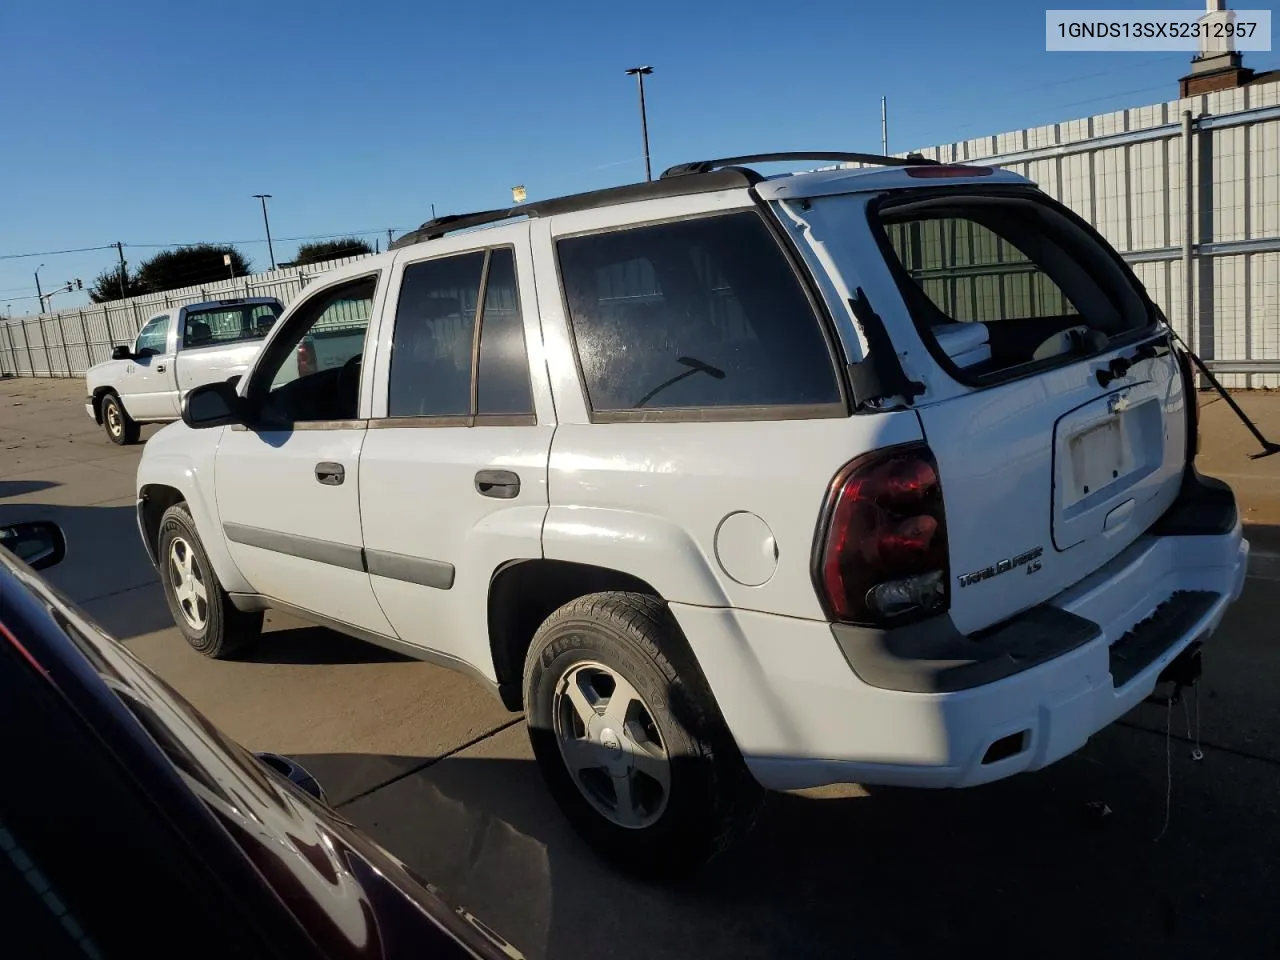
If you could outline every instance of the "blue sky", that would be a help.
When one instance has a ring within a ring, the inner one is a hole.
[[[995,0],[979,6],[935,0],[907,4],[816,0],[764,8],[740,2],[434,2],[182,2],[44,2],[7,4],[0,20],[5,93],[0,108],[0,255],[99,246],[122,240],[132,264],[168,244],[234,240],[260,270],[269,266],[256,192],[271,193],[272,233],[279,238],[411,228],[431,214],[508,204],[512,184],[524,183],[533,199],[644,178],[635,85],[623,69],[644,62],[656,68],[646,85],[654,172],[680,160],[773,149],[880,149],[879,97],[889,96],[891,151],[957,140],[1173,98],[1189,53],[1045,53],[1044,7],[1021,0]],[[0,301],[34,293],[33,270],[39,265],[46,290],[76,275],[88,283],[116,254],[106,251],[0,261]],[[1247,54],[1246,63],[1260,70],[1276,65],[1274,53]],[[1200,3],[1124,1],[1128,7],[1200,7]],[[35,299],[0,302],[15,315],[31,312]],[[297,242],[280,241],[275,256],[288,260]],[[55,306],[75,306],[85,297],[56,297]]]

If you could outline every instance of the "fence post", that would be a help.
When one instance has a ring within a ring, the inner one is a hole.
[[[6,322],[5,326],[8,336],[11,361],[13,365],[13,374],[16,378],[19,374],[17,353],[12,334],[12,328],[13,326],[11,322]]]
[[[43,315],[37,316],[37,327],[41,335],[42,346],[46,359],[46,366],[47,376],[53,377],[53,367],[46,334],[43,325]]]
[[[133,332],[130,339],[135,338],[140,330],[141,324],[138,317],[137,304],[131,300],[130,303],[131,310],[134,322],[133,327]]]
[[[251,289],[249,281],[247,275],[244,279],[244,297],[247,298],[251,296]]]
[[[1184,111],[1182,115],[1182,127],[1184,178],[1183,239],[1182,250],[1184,309],[1184,321],[1186,325],[1186,340],[1193,354],[1199,354],[1199,329],[1194,319],[1195,307],[1194,284],[1194,243],[1195,233],[1193,219],[1195,196],[1193,119],[1191,111]]]
[[[90,346],[89,338],[84,311],[81,307],[78,312],[86,358],[86,370],[94,365],[94,360],[93,353]]]
[[[62,347],[66,364],[67,377],[71,378],[73,375],[72,367],[65,329],[61,312],[55,315]]]

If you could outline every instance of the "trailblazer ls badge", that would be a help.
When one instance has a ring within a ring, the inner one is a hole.
[[[995,564],[986,568],[959,576],[958,581],[961,588],[989,579],[1025,565],[1025,572],[1029,575],[1038,572],[1041,568],[1040,558],[1043,553],[1043,547],[1037,547],[1012,558],[1000,560]]]

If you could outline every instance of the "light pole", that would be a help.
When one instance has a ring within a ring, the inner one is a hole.
[[[644,77],[653,73],[653,67],[646,65],[631,68],[626,70],[626,74],[636,76],[638,82],[640,110],[646,174],[646,181],[652,181],[649,144],[647,129],[647,118],[644,89]]]
[[[262,208],[271,265],[271,269],[274,271],[276,267],[271,239],[266,200],[271,198],[273,195],[263,194],[257,194],[252,196],[261,200]]]
[[[43,263],[35,269],[35,282],[37,287],[38,297],[38,313],[44,313],[44,297],[41,288],[39,277],[39,270],[45,266]]]

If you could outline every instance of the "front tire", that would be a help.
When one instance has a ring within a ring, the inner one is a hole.
[[[178,503],[167,509],[162,517],[158,534],[157,555],[165,597],[175,622],[192,648],[210,658],[227,658],[244,648],[262,633],[263,612],[244,613],[236,609],[217,579],[185,503]]]
[[[533,751],[549,790],[573,826],[597,853],[625,870],[653,879],[671,879],[689,874],[725,848],[752,823],[763,793],[746,769],[674,617],[660,598],[635,593],[596,593],[571,601],[549,617],[536,632],[525,664],[524,701]]]
[[[118,396],[112,393],[104,395],[101,404],[102,422],[109,440],[116,445],[127,445],[136,443],[140,435],[140,425],[129,416]]]

